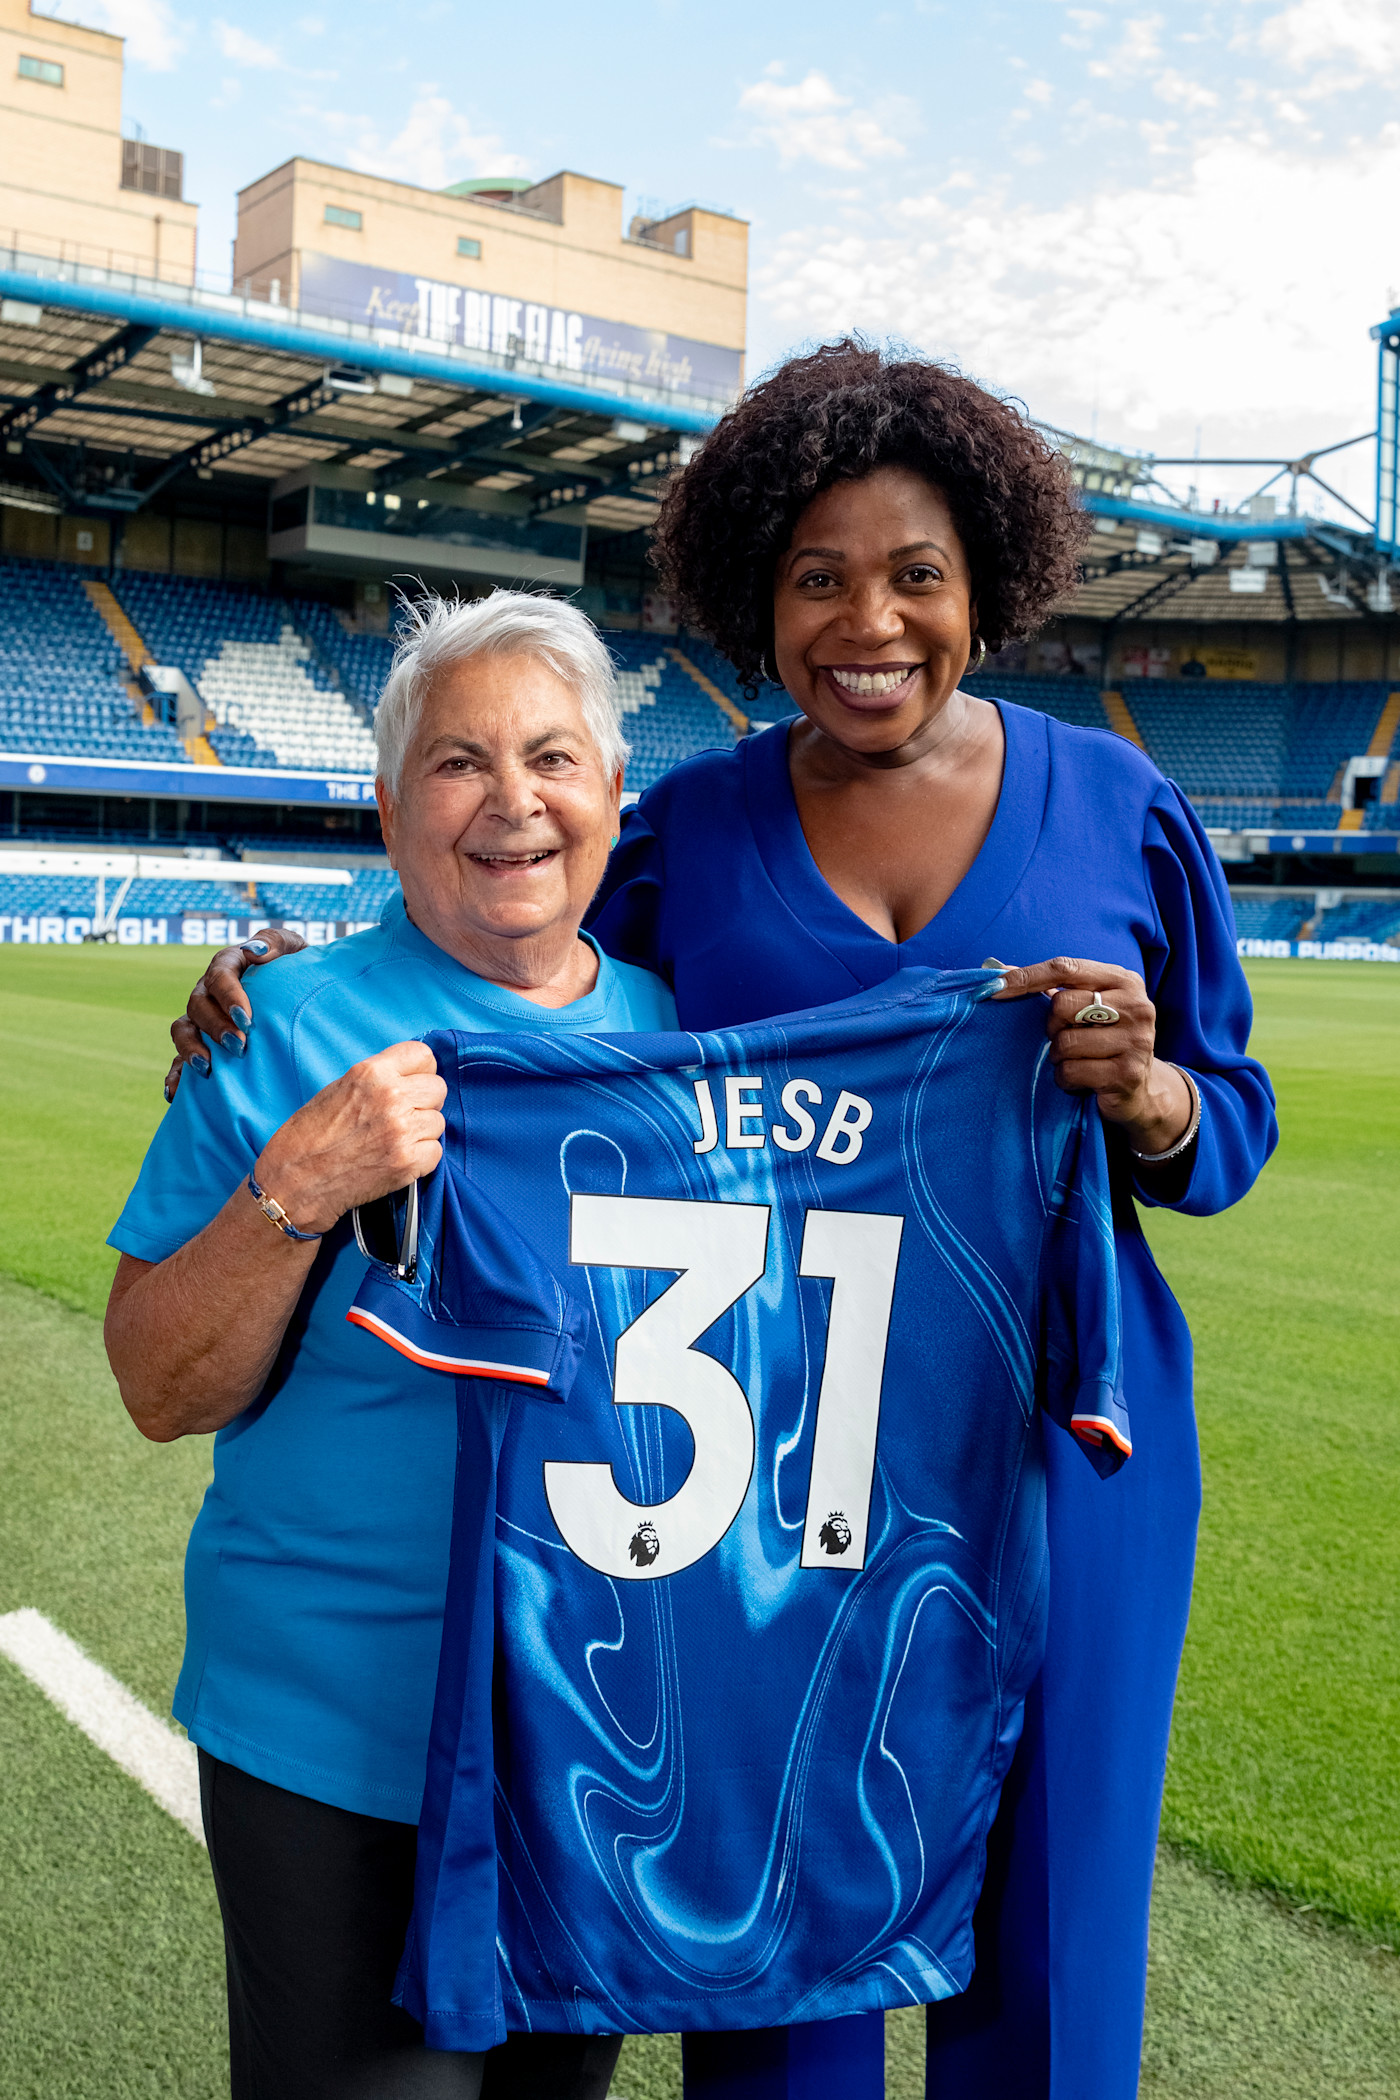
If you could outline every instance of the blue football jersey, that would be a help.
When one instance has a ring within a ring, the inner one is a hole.
[[[448,1086],[443,1166],[423,1187],[416,1272],[372,1268],[350,1317],[409,1355],[457,1374],[460,1430],[452,1564],[403,1998],[438,2048],[485,2048],[511,2029],[625,2031],[765,2027],[941,1998],[967,1983],[987,1832],[1042,1650],[1046,1586],[1043,1435],[1071,1432],[1104,1474],[1130,1451],[1120,1385],[1118,1296],[1102,1130],[1095,1105],[1055,1086],[1040,1001],[989,1003],[993,974],[913,972],[842,1004],[725,1033],[560,1038],[428,1036]]]

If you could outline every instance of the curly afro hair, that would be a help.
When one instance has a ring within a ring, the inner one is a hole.
[[[711,433],[691,463],[674,479],[661,507],[651,558],[686,624],[710,638],[729,659],[751,694],[765,681],[761,661],[772,646],[772,584],[775,567],[806,504],[830,486],[892,464],[915,469],[941,490],[951,508],[969,561],[979,632],[990,650],[1031,633],[1075,583],[1077,556],[1088,528],[1066,463],[1018,409],[936,362],[889,358],[857,339],[846,339],[790,361],[746,393]]]

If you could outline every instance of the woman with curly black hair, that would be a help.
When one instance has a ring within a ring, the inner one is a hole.
[[[844,341],[791,361],[741,399],[670,488],[656,533],[658,569],[688,623],[726,653],[755,699],[768,688],[790,719],[677,766],[629,811],[589,924],[603,948],[671,980],[683,1028],[714,1029],[845,999],[909,966],[963,968],[1001,957],[1009,996],[1046,995],[1048,1051],[1064,1087],[1097,1095],[1111,1150],[1133,1458],[1111,1481],[1098,1480],[1065,1435],[1046,1429],[1050,1587],[1045,1664],[1027,1709],[990,1841],[970,1988],[929,2008],[929,2095],[941,2100],[1129,2100],[1137,2091],[1151,1878],[1172,1701],[1188,1610],[1199,1494],[1190,1335],[1144,1241],[1133,1200],[1209,1215],[1245,1194],[1277,1139],[1267,1075],[1246,1055],[1251,1013],[1222,872],[1185,798],[1127,741],[963,692],[958,681],[1006,642],[1029,634],[1072,589],[1085,524],[1064,462],[1013,407],[947,368]],[[873,2013],[793,2032],[791,2064],[770,2036],[760,2075],[752,2036],[687,2038],[687,2082],[695,2091],[791,2094],[797,2087],[862,2100],[881,2089],[881,2047]],[[204,977],[189,1013],[215,1043],[246,1021],[245,960],[223,955]],[[194,1025],[174,1030],[182,1055],[205,1053]]]
[[[1137,2092],[1152,1871],[1171,1710],[1189,1603],[1200,1487],[1189,1331],[1145,1243],[1133,1201],[1210,1215],[1244,1196],[1277,1140],[1268,1077],[1245,1053],[1252,1016],[1223,875],[1187,801],[1131,743],[959,689],[988,652],[1032,632],[1071,590],[1085,526],[1064,461],[1012,406],[945,368],[844,341],[788,363],[741,399],[670,488],[656,533],[656,563],[686,622],[720,647],[754,696],[774,687],[794,719],[679,765],[630,810],[590,925],[608,951],[658,969],[674,983],[682,1026],[713,1029],[845,998],[907,967],[1009,962],[1007,995],[1047,994],[1049,1051],[1065,1088],[1095,1092],[1110,1138],[1134,1456],[1111,1483],[1097,1480],[1067,1439],[1048,1430],[1049,1624],[1045,1663],[991,1834],[971,1987],[928,2009],[928,2094],[936,2100],[1129,2100]]]

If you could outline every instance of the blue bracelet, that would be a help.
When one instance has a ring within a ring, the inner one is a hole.
[[[282,1206],[264,1192],[250,1171],[247,1182],[247,1186],[259,1208],[283,1234],[294,1241],[305,1243],[315,1242],[321,1238],[322,1234],[299,1231],[291,1222]]]

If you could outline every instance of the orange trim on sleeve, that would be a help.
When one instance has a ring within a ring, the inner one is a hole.
[[[1111,1444],[1126,1457],[1130,1457],[1132,1452],[1131,1442],[1123,1436],[1114,1423],[1107,1418],[1083,1416],[1073,1416],[1071,1420],[1072,1431],[1083,1441],[1101,1445],[1106,1442]]]
[[[549,1384],[548,1374],[530,1368],[497,1363],[482,1359],[458,1357],[421,1350],[364,1307],[351,1306],[346,1316],[348,1321],[363,1328],[421,1367],[461,1375],[478,1375],[543,1387]]]

